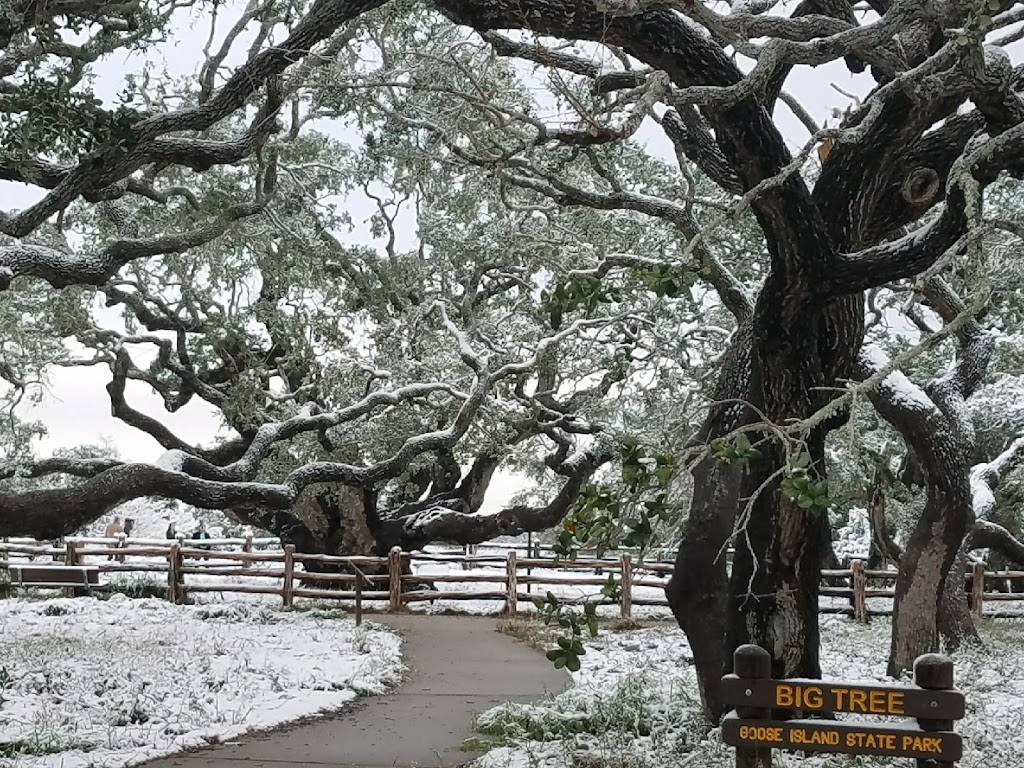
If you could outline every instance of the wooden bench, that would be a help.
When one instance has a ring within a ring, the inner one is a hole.
[[[20,587],[59,588],[74,589],[76,595],[80,593],[91,594],[92,587],[99,585],[98,569],[94,566],[42,565],[25,565],[9,564],[8,568],[11,584]]]

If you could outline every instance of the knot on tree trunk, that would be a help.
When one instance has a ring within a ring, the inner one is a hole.
[[[941,190],[941,179],[938,173],[932,168],[923,167],[912,170],[907,176],[902,184],[901,191],[903,198],[909,203],[916,206],[928,205],[936,201]]]

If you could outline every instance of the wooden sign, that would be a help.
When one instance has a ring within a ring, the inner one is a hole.
[[[885,686],[827,682],[819,680],[802,680],[742,679],[734,675],[727,675],[721,680],[723,700],[729,706],[799,710],[824,713],[843,712],[873,715],[883,715],[950,720],[962,719],[965,713],[965,698],[961,692],[941,690],[928,690],[915,686]]]
[[[915,723],[908,727],[897,724],[880,724],[856,722],[837,722],[814,720],[777,721],[739,718],[734,712],[722,720],[722,740],[731,746],[753,748],[772,748],[814,752],[841,753],[927,759],[952,762],[962,758],[962,739],[958,734],[946,731],[928,732],[920,730]]]
[[[736,708],[722,719],[722,740],[736,749],[736,768],[772,768],[772,749],[806,752],[841,753],[917,759],[918,768],[951,768],[963,755],[962,738],[952,730],[954,722],[965,715],[965,697],[953,689],[953,664],[948,658],[928,653],[914,661],[914,686],[889,686],[806,679],[770,679],[772,660],[768,652],[758,646],[745,645],[735,649],[732,674],[721,678],[722,702]],[[795,710],[811,713],[843,712],[908,718],[899,722],[882,723],[799,719],[775,719]]]

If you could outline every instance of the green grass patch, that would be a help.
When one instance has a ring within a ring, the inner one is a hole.
[[[137,599],[153,598],[160,599],[167,599],[167,584],[147,576],[134,575],[112,578],[109,583],[102,588],[102,592],[97,591],[97,596],[101,598],[114,594],[122,594],[130,598]]]
[[[501,745],[498,740],[481,736],[474,736],[464,739],[460,745],[460,751],[470,753],[485,753]]]
[[[524,740],[535,741],[554,741],[585,734],[597,736],[612,733],[620,733],[644,737],[651,735],[655,718],[651,707],[653,690],[643,673],[621,678],[607,694],[596,698],[584,698],[571,689],[540,706],[509,702],[486,712],[477,719],[476,730],[483,735],[491,737],[499,744],[509,744]]]
[[[93,745],[84,743],[69,742],[61,739],[54,734],[39,734],[26,739],[10,741],[0,741],[0,757],[12,759],[20,757],[52,755],[75,749],[87,752],[93,749]]]

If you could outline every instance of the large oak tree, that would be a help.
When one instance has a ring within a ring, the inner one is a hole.
[[[1006,53],[1000,30],[1020,21],[1010,2],[995,0],[942,2],[805,0],[789,16],[771,13],[776,3],[736,2],[729,8],[682,0],[524,0],[475,3],[437,0],[430,5],[498,50],[589,77],[578,56],[564,54],[558,41],[581,41],[608,49],[617,63],[596,74],[601,94],[630,88],[638,105],[667,107],[660,119],[681,155],[736,198],[717,226],[748,210],[757,219],[770,267],[752,299],[710,257],[697,265],[738,320],[707,417],[693,446],[750,434],[760,450],[745,463],[721,464],[706,450],[693,468],[693,499],[668,595],[678,621],[691,641],[707,714],[722,714],[717,682],[737,644],[754,641],[771,651],[775,676],[818,677],[817,576],[828,545],[828,522],[815,503],[786,482],[798,471],[825,482],[825,437],[843,421],[850,398],[835,395],[857,372],[864,327],[863,291],[920,273],[966,249],[997,223],[983,217],[982,190],[1003,171],[1020,172],[1024,150],[1020,74]],[[48,189],[41,201],[0,217],[0,231],[15,240],[0,248],[1,287],[19,289],[24,277],[40,278],[56,288],[79,285],[103,287],[135,261],[199,248],[266,210],[279,184],[278,120],[321,61],[349,49],[359,18],[384,3],[318,0],[296,21],[291,8],[253,3],[248,11],[259,28],[245,62],[219,83],[224,56],[209,55],[197,97],[184,106],[105,109],[73,90],[89,62],[115,48],[139,44],[175,6],[94,2],[83,4],[16,2],[0,23],[3,128],[10,150],[0,154],[0,176]],[[444,301],[433,306],[469,375],[463,382],[412,382],[318,414],[315,408],[261,424],[234,443],[205,452],[178,445],[162,465],[66,466],[93,479],[75,487],[0,496],[0,524],[44,535],[73,528],[125,498],[155,493],[218,508],[289,509],[308,485],[334,481],[371,491],[417,455],[447,452],[461,439],[496,388],[514,384],[540,365],[543,349],[584,329],[581,320],[534,339],[533,354],[496,360],[447,315]],[[182,192],[163,175],[183,169],[198,173],[245,160],[255,164],[252,190],[179,230],[135,237],[110,203],[115,236],[86,254],[31,234],[77,201],[102,204],[135,195],[161,203]],[[256,482],[255,475],[275,444],[300,434],[324,432],[384,406],[442,397],[453,403],[444,426],[407,438],[393,454],[374,462],[317,461],[296,466],[277,482]],[[805,118],[783,87],[794,68],[839,61],[874,78],[875,88],[832,129],[814,131],[813,140],[794,158],[773,117],[783,100]],[[936,535],[911,539],[907,562],[928,561],[933,572],[925,609],[895,619],[916,626],[901,658],[934,645],[941,588],[968,531],[970,511],[927,510],[940,517]],[[558,436],[550,465],[567,479],[557,498],[542,509],[516,508],[494,519],[508,531],[554,520],[608,450],[598,442],[574,450]],[[418,541],[445,533],[451,521],[473,526],[474,477],[488,476],[487,460],[444,491],[462,503],[399,529]],[[590,145],[610,141],[631,128],[582,113],[577,128],[551,136],[541,124],[537,143]],[[586,202],[588,190],[566,189],[559,173],[515,180],[566,204]],[[162,361],[195,391],[217,387],[181,365],[181,350],[170,344]],[[466,152],[466,160],[506,174],[517,165],[499,140],[488,157]],[[83,45],[69,45],[55,31],[69,20],[94,34]],[[808,153],[822,141],[822,167],[813,184],[799,172]],[[612,188],[617,206],[649,211],[653,205]],[[569,433],[568,414],[541,401],[539,410]],[[27,112],[42,101],[60,104],[65,118]],[[719,554],[734,536],[737,552],[731,576]],[[59,78],[34,75],[51,56],[59,60]],[[444,135],[435,122],[404,120],[404,127]],[[684,254],[688,260],[708,235],[697,230]],[[747,73],[736,64],[735,52],[757,61]],[[498,133],[508,114],[496,108],[490,115]],[[114,370],[133,370],[115,349]],[[455,155],[466,149],[454,141],[445,145]]]

